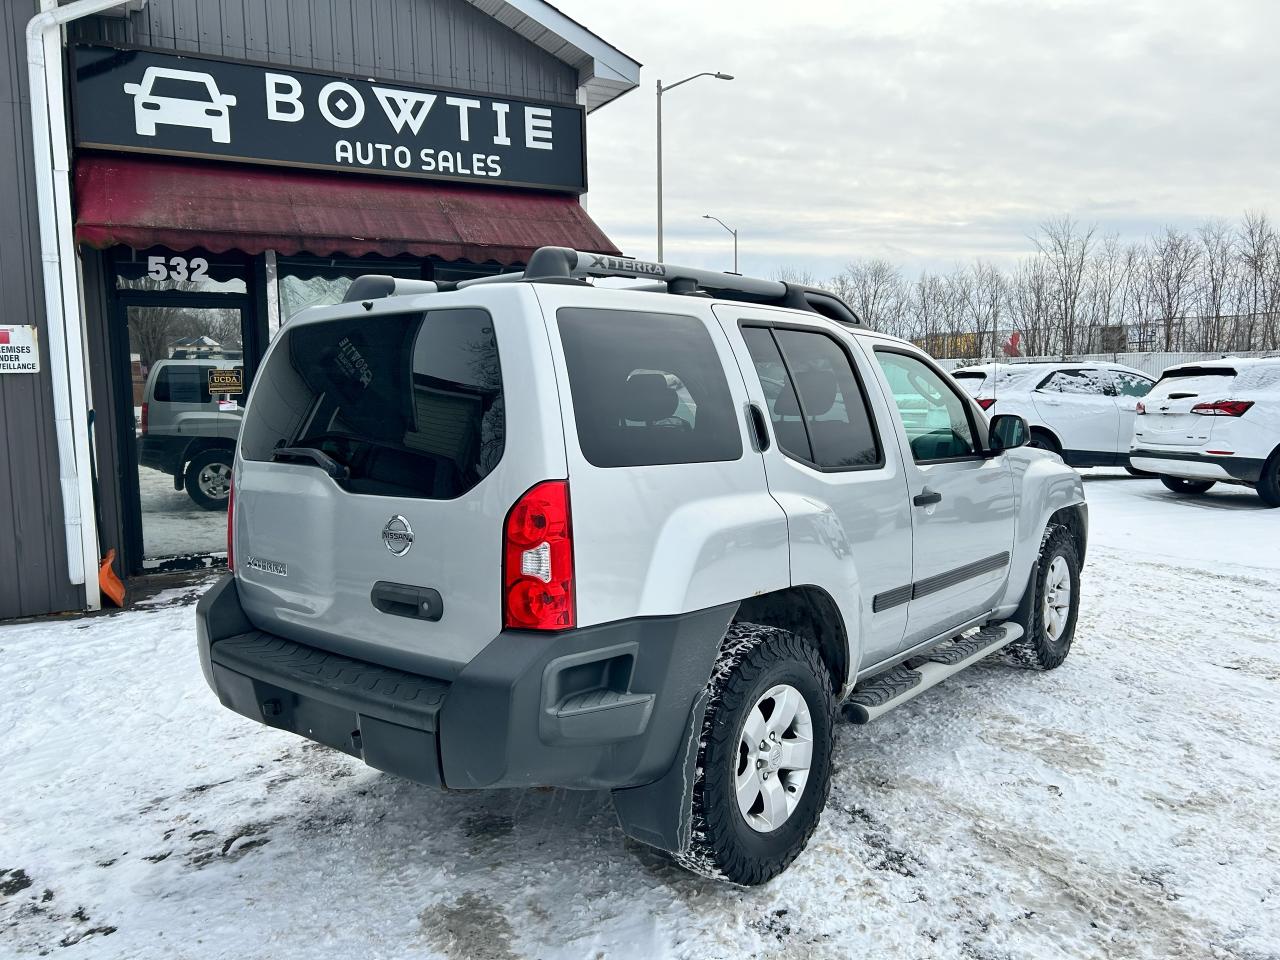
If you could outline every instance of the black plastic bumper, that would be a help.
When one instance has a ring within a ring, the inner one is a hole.
[[[1259,482],[1266,461],[1262,459],[1231,456],[1213,456],[1194,451],[1174,451],[1133,448],[1128,455],[1132,457],[1180,462],[1193,462],[1218,466],[1234,479],[1246,483],[1255,484]]]
[[[450,683],[344,657],[255,629],[240,609],[233,576],[227,575],[202,598],[196,612],[199,652],[204,676],[225,706],[250,718],[347,752],[376,768],[423,783],[454,788],[549,786],[592,789],[632,787],[658,781],[684,752],[696,696],[704,688],[735,603],[679,616],[637,619],[554,633],[504,631],[491,641]]]
[[[138,447],[138,458],[141,465],[175,476],[182,473],[186,450],[191,442],[190,437],[170,436],[159,434],[148,434],[139,438]]]

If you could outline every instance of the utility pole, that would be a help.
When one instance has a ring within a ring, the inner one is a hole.
[[[657,259],[660,263],[663,258],[663,156],[662,131],[662,100],[663,94],[694,79],[707,76],[722,80],[733,80],[734,76],[719,72],[702,72],[690,76],[678,82],[664,86],[659,78],[656,84],[657,108],[656,112],[657,178]]]
[[[733,260],[733,271],[735,274],[739,272],[738,265],[738,230],[730,227],[719,218],[709,214],[704,214],[702,218],[714,220],[733,236],[734,249]]]

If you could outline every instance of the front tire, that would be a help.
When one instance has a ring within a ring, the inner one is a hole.
[[[1167,489],[1175,493],[1183,495],[1199,495],[1205,493],[1214,486],[1216,481],[1210,480],[1195,480],[1161,475],[1160,480]]]
[[[1049,670],[1060,666],[1070,651],[1077,620],[1080,590],[1080,565],[1077,545],[1068,528],[1062,525],[1052,524],[1046,531],[1029,590],[1012,619],[1023,627],[1024,636],[1006,648],[1013,661],[1022,666],[1039,670]]]
[[[690,846],[675,857],[681,865],[697,873],[746,886],[760,885],[782,873],[803,849],[817,825],[829,792],[835,709],[830,677],[817,651],[795,635],[778,628],[738,622],[730,627],[708,686],[708,705],[702,730],[692,800],[692,826]]]
[[[231,478],[233,454],[232,450],[214,449],[197,454],[187,467],[184,483],[189,496],[197,505],[207,510],[215,511],[227,509]]]

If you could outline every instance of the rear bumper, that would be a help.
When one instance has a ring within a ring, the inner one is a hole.
[[[240,608],[233,577],[228,575],[203,597],[197,608],[198,649],[205,678],[224,706],[257,721],[342,750],[376,768],[428,785],[462,788],[549,786],[612,790],[649,783],[668,772],[684,744],[696,696],[705,685],[735,604],[678,616],[631,620],[557,633],[503,631],[450,682],[355,660],[255,629]]]
[[[1130,462],[1136,469],[1158,474],[1182,478],[1230,481],[1256,484],[1261,476],[1265,461],[1261,459],[1227,456],[1212,456],[1196,451],[1157,450],[1149,448],[1133,448],[1130,453]]]
[[[138,449],[138,458],[141,465],[175,476],[182,473],[185,452],[190,442],[190,437],[171,436],[148,434],[139,438]]]

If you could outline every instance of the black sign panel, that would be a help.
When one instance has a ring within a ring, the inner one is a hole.
[[[73,49],[75,137],[79,146],[435,179],[529,187],[576,193],[585,191],[585,114],[582,108],[324,74],[243,62],[78,44]]]

